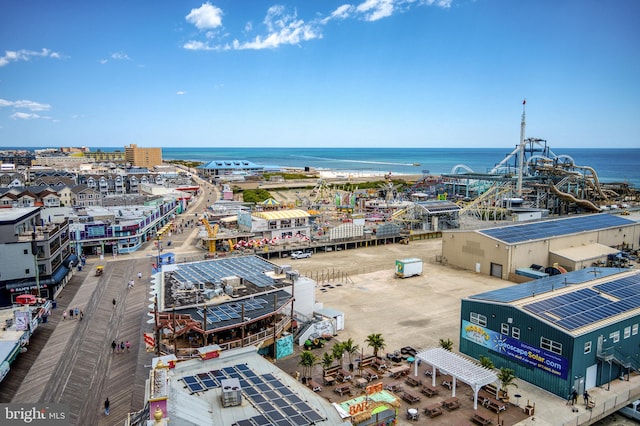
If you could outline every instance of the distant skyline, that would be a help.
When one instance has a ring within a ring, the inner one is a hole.
[[[0,2],[0,147],[57,147],[61,146],[120,147],[134,143],[142,147],[388,147],[455,148],[512,147],[519,141],[522,100],[526,97],[527,137],[545,138],[554,148],[640,147],[640,48],[640,2],[633,0],[539,0],[366,0],[352,3],[324,0],[266,2],[262,1],[118,0],[102,3],[82,1],[21,0]]]

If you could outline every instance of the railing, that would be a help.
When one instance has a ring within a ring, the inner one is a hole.
[[[626,368],[631,368],[634,370],[640,370],[640,360],[635,356],[629,355],[624,352],[620,349],[616,347],[610,347],[605,349],[601,352],[597,354],[598,358],[608,362],[610,360]]]
[[[264,330],[247,336],[243,339],[237,339],[224,342],[218,342],[217,345],[221,347],[222,350],[227,350],[240,347],[253,345],[260,347],[263,342],[273,339],[274,334],[272,326]],[[198,348],[177,348],[176,355],[179,358],[193,358],[198,356]],[[290,326],[291,321],[291,317],[286,317],[277,323],[276,330],[276,335],[281,334],[286,328]],[[163,352],[170,353],[169,348],[163,345],[160,349],[164,348]]]
[[[593,408],[584,412],[580,412],[575,418],[568,422],[563,423],[562,426],[571,426],[587,424],[591,424],[615,412],[637,398],[640,394],[640,386],[635,386],[631,388],[622,390],[619,392],[606,399],[599,398],[595,400],[595,404]]]

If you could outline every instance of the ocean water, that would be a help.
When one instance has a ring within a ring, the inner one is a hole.
[[[450,174],[457,166],[464,165],[466,169],[485,174],[511,153],[513,149],[489,148],[458,148],[454,149],[440,148],[163,148],[163,158],[168,160],[175,159],[207,162],[217,160],[246,160],[261,165],[272,165],[303,168],[308,167],[349,172],[363,172],[415,174]],[[602,182],[626,182],[640,189],[640,149],[551,149],[557,156],[571,156],[575,165],[592,167]]]

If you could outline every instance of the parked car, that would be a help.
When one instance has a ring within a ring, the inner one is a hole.
[[[640,420],[640,400],[635,400],[629,404],[618,411],[620,414],[631,419]]]
[[[312,256],[312,252],[295,251],[291,253],[291,258],[294,259],[300,259],[309,258]]]

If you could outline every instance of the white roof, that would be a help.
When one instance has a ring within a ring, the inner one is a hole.
[[[498,379],[495,372],[458,355],[442,348],[432,348],[420,352],[416,355],[416,359],[419,359],[454,377],[459,380],[468,384],[473,388],[479,388],[483,386],[497,381]]]

